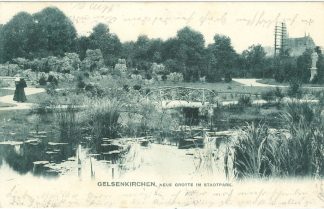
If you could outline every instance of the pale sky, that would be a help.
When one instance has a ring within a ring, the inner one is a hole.
[[[77,30],[79,35],[85,35],[90,33],[93,27],[100,22],[108,24],[111,32],[116,33],[122,42],[132,40],[136,40],[140,34],[144,34],[151,38],[161,38],[165,40],[170,37],[174,37],[177,31],[185,26],[189,26],[195,30],[199,31],[203,34],[207,44],[213,42],[213,36],[218,33],[229,36],[235,49],[240,52],[253,44],[261,44],[264,46],[272,46],[274,39],[274,27],[277,21],[286,21],[289,37],[299,37],[304,36],[305,32],[310,34],[317,45],[324,46],[324,3],[316,2],[236,2],[229,3],[223,2],[108,2],[0,2],[0,23],[4,24],[15,14],[20,11],[25,11],[31,13],[35,13],[48,6],[55,6],[62,10],[72,21]]]

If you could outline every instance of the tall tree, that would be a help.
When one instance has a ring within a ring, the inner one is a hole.
[[[197,81],[202,74],[201,70],[202,70],[204,46],[205,42],[203,35],[199,32],[192,29],[188,27],[185,27],[177,32],[176,47],[175,51],[176,51],[174,59],[176,59],[180,64],[183,75],[185,81]]]
[[[3,26],[1,30],[2,54],[2,61],[5,62],[17,57],[23,57],[28,58],[30,49],[29,50],[28,42],[31,35],[31,30],[34,24],[32,16],[28,13],[24,12],[20,12],[13,17],[10,21]]]
[[[306,50],[302,55],[297,58],[297,67],[295,75],[294,75],[296,78],[297,79],[304,83],[308,83],[311,75],[310,71],[311,63],[311,55],[313,51],[312,49],[306,49]]]
[[[62,11],[55,7],[48,7],[33,15],[35,23],[33,29],[33,36],[30,38],[29,43],[35,56],[39,56],[43,57],[51,55],[59,55],[63,56],[65,52],[71,52],[75,50],[75,43],[77,34],[73,24],[69,18],[65,16],[65,15]]]
[[[260,45],[253,45],[248,48],[248,49],[243,51],[242,54],[243,60],[245,63],[245,65],[252,76],[257,77],[263,77],[264,79],[265,73],[265,60],[266,54],[264,48]]]
[[[113,66],[117,61],[117,60],[121,54],[122,49],[122,45],[119,39],[116,35],[109,32],[109,28],[106,24],[100,23],[93,28],[93,31],[89,37],[90,41],[90,48],[93,49],[100,49],[103,55],[105,62],[105,64],[109,66]]]
[[[3,49],[3,24],[0,24],[0,63],[3,63],[4,61],[4,59],[3,54],[4,56]]]
[[[316,67],[317,67],[317,75],[315,81],[315,82],[323,84],[324,82],[324,57],[322,53],[322,51],[320,47],[316,47],[315,50],[316,51],[318,55],[318,59]]]
[[[79,55],[81,60],[82,60],[86,57],[86,53],[87,49],[88,49],[92,48],[90,46],[90,41],[89,37],[85,36],[80,36],[79,38],[78,36],[76,43],[77,41],[76,46],[76,50]]]
[[[211,82],[217,82],[221,81],[222,78],[220,70],[217,65],[217,61],[210,47],[209,47],[204,51],[203,62],[204,64],[203,73],[206,77],[206,81]]]
[[[233,70],[237,62],[238,57],[232,45],[231,44],[231,40],[229,37],[222,35],[216,34],[214,37],[214,43],[209,46],[215,57],[217,66],[220,70],[224,76],[229,76]]]

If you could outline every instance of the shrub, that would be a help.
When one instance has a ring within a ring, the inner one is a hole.
[[[111,71],[107,68],[101,68],[99,71],[101,75],[106,75]]]
[[[276,100],[275,99],[275,92],[272,90],[268,90],[270,91],[262,92],[261,94],[261,98],[266,101],[269,102]]]
[[[266,101],[268,102],[272,102],[275,101],[279,104],[284,96],[280,88],[278,87],[277,87],[273,90],[271,90],[264,92],[261,93],[261,98]]]
[[[82,72],[78,72],[80,73],[77,73],[76,77],[77,81],[77,88],[80,89],[81,89],[85,88],[86,84],[85,80],[85,76]]]
[[[174,72],[172,74],[171,72],[168,76],[167,74],[167,80],[174,82],[182,82],[184,78],[183,77],[182,73],[178,73]]]
[[[279,87],[276,87],[274,93],[278,100],[281,101],[284,96],[283,92],[282,91]]]
[[[47,80],[45,76],[46,75],[41,75],[41,76],[38,82],[40,86],[41,85],[43,86],[47,84]]]
[[[295,80],[292,80],[291,82],[290,80],[290,84],[288,89],[287,94],[289,97],[300,98],[302,97],[302,91],[301,87],[302,85],[299,81]]]
[[[115,64],[114,70],[114,74],[119,75],[126,75],[128,72],[128,70],[125,59],[118,59],[118,63]]]
[[[101,87],[96,84],[88,83],[90,84],[86,84],[84,90],[85,88],[86,93],[87,91],[88,96],[93,97],[103,97],[104,95],[104,91]]]
[[[231,73],[227,72],[228,73],[225,73],[224,81],[227,83],[231,82],[232,80]]]
[[[239,97],[238,104],[238,105],[244,107],[251,106],[252,104],[251,97],[246,95],[242,95]]]
[[[47,81],[47,82],[51,82],[50,83],[57,86],[58,84],[58,78],[51,74],[49,74]]]
[[[0,76],[14,76],[21,70],[19,66],[16,64],[11,64],[5,63],[7,64],[1,64],[0,67]]]
[[[134,91],[135,90],[140,90],[142,88],[141,85],[137,85],[139,84],[133,86]]]

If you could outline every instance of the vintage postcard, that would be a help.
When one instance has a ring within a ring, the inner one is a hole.
[[[227,207],[278,208],[324,208],[324,4],[320,2],[89,2],[47,2],[0,2],[0,207],[16,207],[33,208],[37,207],[161,208],[223,208]]]

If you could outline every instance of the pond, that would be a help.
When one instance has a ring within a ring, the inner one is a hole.
[[[30,175],[48,178],[59,178],[66,176],[78,179],[85,179],[108,178],[106,179],[118,178],[129,175],[146,175],[150,173],[154,176],[163,174],[168,176],[179,175],[195,175],[201,167],[201,157],[206,151],[203,135],[205,128],[200,126],[193,127],[183,126],[184,130],[175,130],[163,136],[164,140],[158,137],[122,138],[112,139],[106,138],[102,138],[100,144],[94,148],[91,137],[85,136],[73,143],[66,139],[60,141],[59,137],[51,132],[41,131],[29,131],[24,141],[0,141],[0,172],[1,176],[9,176],[14,174],[19,176],[24,175]],[[228,136],[217,136],[213,142],[212,155],[216,154],[219,155],[215,163],[218,170],[218,174],[224,178],[223,167],[224,147],[227,145],[221,140]],[[219,120],[214,122],[215,131],[221,132],[226,131],[232,132],[238,127],[246,125],[246,120]],[[271,126],[278,127],[278,123],[274,121],[267,121]],[[256,120],[253,122],[260,122]]]
[[[196,173],[199,166],[199,156],[203,149],[198,148],[180,149],[166,141],[161,144],[159,144],[154,141],[147,141],[140,138],[128,138],[112,140],[110,139],[104,139],[99,150],[95,150],[87,146],[85,142],[75,145],[66,143],[50,142],[44,138],[41,140],[27,140],[23,142],[17,142],[13,141],[0,143],[0,175],[7,177],[29,175],[48,178],[62,178],[67,177],[81,180],[102,178],[107,179],[120,178],[128,176],[140,175],[163,176],[174,176],[185,175],[190,176]]]

